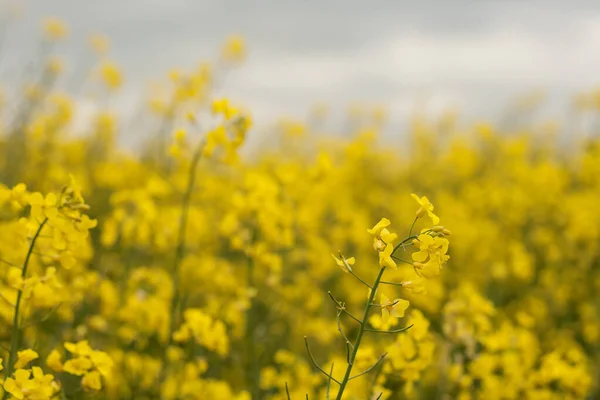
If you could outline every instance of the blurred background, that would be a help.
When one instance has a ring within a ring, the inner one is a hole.
[[[557,400],[600,399],[600,56],[600,2],[532,1],[442,1],[432,2],[300,1],[0,0],[0,299],[0,342],[5,390],[25,348],[35,352],[46,371],[51,371],[68,399],[190,399],[281,400],[289,387],[292,399],[326,399],[326,381],[307,355],[308,339],[318,361],[336,377],[380,367],[337,393],[345,400],[473,399]],[[69,370],[59,360],[83,339],[115,363],[113,371]],[[411,329],[398,335],[362,335],[363,329],[347,319],[341,322],[349,337],[357,338],[352,357],[335,308],[365,311],[360,327]],[[397,319],[365,308],[367,287],[381,296],[377,307],[404,307]],[[397,246],[381,228],[392,221],[389,230],[419,248]],[[361,281],[373,281],[378,266],[387,268],[382,290]],[[26,309],[17,306],[21,293],[27,293]],[[350,276],[350,257],[354,258],[357,280]],[[434,207],[437,217],[418,218]],[[345,303],[331,304],[327,291]]]
[[[40,21],[51,15],[63,20],[69,26],[70,38],[58,45],[55,52],[68,61],[68,75],[61,83],[71,95],[79,92],[77,117],[81,119],[94,112],[97,103],[90,100],[85,88],[91,51],[86,41],[90,34],[103,33],[112,40],[110,57],[117,61],[124,75],[126,85],[110,100],[125,120],[135,117],[140,98],[151,82],[163,76],[173,67],[188,68],[214,56],[226,35],[237,33],[246,39],[249,55],[243,67],[227,75],[219,85],[219,90],[240,101],[252,111],[256,128],[260,128],[282,115],[303,119],[316,104],[328,105],[332,123],[353,104],[384,105],[389,118],[385,135],[398,135],[415,110],[435,114],[449,110],[458,111],[463,118],[502,120],[507,112],[507,106],[523,96],[529,101],[545,100],[535,116],[565,118],[574,94],[598,85],[600,42],[600,2],[508,1],[434,1],[419,5],[411,2],[318,1],[242,1],[152,0],[104,1],[98,2],[71,0],[0,0],[2,34],[0,76],[7,91],[26,74],[26,67],[39,59]],[[143,132],[130,131],[121,139],[130,145],[137,142]]]

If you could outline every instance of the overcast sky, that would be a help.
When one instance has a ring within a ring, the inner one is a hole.
[[[222,91],[253,109],[257,125],[266,124],[275,117],[284,114],[302,117],[315,101],[342,108],[355,101],[387,105],[393,123],[401,123],[414,108],[415,101],[424,99],[431,112],[450,107],[461,110],[464,115],[496,116],[511,97],[532,89],[545,89],[549,99],[548,111],[559,110],[572,93],[600,85],[600,2],[504,0],[438,1],[411,2],[397,1],[312,0],[281,1],[121,0],[0,0],[0,4],[18,3],[22,10],[21,17],[12,23],[5,41],[5,57],[0,69],[5,81],[36,51],[42,17],[57,16],[70,25],[71,37],[60,49],[73,64],[90,57],[85,39],[93,32],[103,32],[112,39],[111,56],[124,68],[127,84],[119,100],[124,107],[132,107],[147,82],[165,75],[171,67],[194,67],[199,61],[213,57],[227,34],[240,33],[247,39],[250,55],[245,65],[228,76]]]

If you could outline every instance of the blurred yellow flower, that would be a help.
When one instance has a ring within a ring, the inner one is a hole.
[[[44,32],[47,38],[51,40],[58,40],[63,38],[68,35],[68,29],[64,22],[59,19],[55,18],[48,18],[44,20],[43,26]]]
[[[225,61],[232,62],[240,62],[244,60],[246,56],[246,46],[243,37],[237,35],[233,35],[228,37],[222,49],[222,56]]]

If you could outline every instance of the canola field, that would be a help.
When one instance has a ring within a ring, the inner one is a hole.
[[[48,52],[36,79],[24,87],[19,98],[4,97],[0,123],[0,340],[2,399],[283,399],[391,400],[402,399],[525,399],[536,400],[589,399],[600,398],[600,140],[596,135],[560,137],[556,124],[528,124],[526,104],[515,107],[514,125],[498,126],[483,121],[463,126],[450,114],[434,121],[415,114],[403,142],[390,145],[381,139],[385,113],[367,108],[353,110],[339,134],[323,134],[313,121],[284,120],[268,132],[270,145],[244,152],[253,132],[252,112],[232,98],[215,97],[212,90],[222,71],[240,67],[247,49],[241,37],[229,37],[220,54],[191,70],[170,72],[158,94],[148,99],[143,121],[152,122],[148,138],[137,152],[123,150],[120,139],[126,132],[109,107],[93,116],[84,134],[73,134],[74,102],[69,94],[53,89],[67,62],[53,55],[52,48],[68,36],[68,28],[58,20],[46,20],[43,33]],[[105,37],[94,36],[89,43],[97,54],[92,81],[107,97],[127,83]],[[573,114],[597,118],[600,107],[599,93],[591,91],[574,99]]]

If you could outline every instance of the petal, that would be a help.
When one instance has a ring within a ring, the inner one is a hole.
[[[390,303],[389,298],[383,293],[381,293],[380,296],[380,304],[382,305],[386,305]]]
[[[440,220],[440,218],[431,211],[428,211],[428,214],[430,218],[431,218],[434,225],[435,225],[439,224]]]
[[[420,263],[425,262],[429,255],[429,253],[425,250],[420,250],[420,251],[413,253],[412,252],[412,257],[413,261],[422,262]]]
[[[367,229],[367,232],[373,235],[379,235],[379,234],[383,229],[391,224],[390,220],[386,218],[382,218],[372,229]]]
[[[388,309],[384,308],[382,308],[382,320],[385,324],[389,319],[390,317],[390,313]]]

